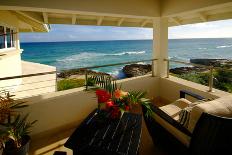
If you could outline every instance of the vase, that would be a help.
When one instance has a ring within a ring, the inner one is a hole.
[[[0,151],[0,155],[4,154],[3,153],[3,148],[1,148]]]
[[[14,149],[5,149],[3,150],[4,154],[5,155],[27,155],[29,151],[29,149],[30,137],[28,136],[24,136],[23,138],[23,142],[24,141],[22,146],[20,148]]]
[[[115,107],[111,107],[111,109],[109,111],[110,115],[109,115],[111,120],[117,120],[121,118],[122,114],[121,109],[120,111],[119,106],[113,106]]]
[[[130,112],[133,113],[138,114],[142,114],[142,109],[140,104],[132,104],[131,107]]]

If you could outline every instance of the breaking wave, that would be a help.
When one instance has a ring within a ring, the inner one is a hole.
[[[169,56],[169,59],[173,60],[184,61],[189,62],[190,60],[190,58],[186,58],[178,56]]]
[[[198,48],[198,50],[207,50],[207,48]]]
[[[105,54],[108,55],[116,56],[127,55],[135,55],[147,53],[144,51],[132,51],[130,52],[124,52],[112,54]]]
[[[221,46],[217,46],[216,48],[225,48],[232,47],[232,45],[225,45]]]
[[[96,53],[84,52],[82,53],[69,56],[62,59],[57,59],[58,62],[62,62],[77,61],[89,60],[91,59],[100,58],[104,56],[117,56],[130,55],[134,55],[143,54],[147,52],[145,51],[130,51],[128,52],[112,53],[113,54],[103,53]]]

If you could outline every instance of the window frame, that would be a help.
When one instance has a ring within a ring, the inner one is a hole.
[[[17,36],[16,35],[17,33],[14,28],[8,27],[9,26],[0,25],[1,26],[3,27],[4,31],[4,32],[5,33],[1,34],[0,35],[3,36],[4,43],[4,47],[2,48],[0,48],[0,52],[4,50],[16,49],[16,40]],[[9,34],[10,39],[9,38],[10,43],[8,43],[8,36]],[[9,33],[7,31],[7,29],[9,29]]]
[[[0,34],[1,38],[3,35],[3,48],[0,48],[1,49],[5,49],[6,47],[6,45],[5,38],[6,40],[5,35],[5,27],[4,26],[0,26],[3,27],[3,32],[4,33]]]

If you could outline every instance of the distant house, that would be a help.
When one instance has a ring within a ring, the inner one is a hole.
[[[48,32],[49,30],[46,24],[37,23],[32,20],[27,18],[23,16],[20,16],[8,11],[0,11],[0,80],[0,90],[10,91],[12,93],[17,94],[18,97],[22,97],[34,95],[38,94],[42,92],[50,92],[55,91],[55,78],[56,78],[55,74],[51,75],[52,74],[40,76],[20,77],[24,75],[41,73],[47,72],[56,71],[56,68],[54,67],[31,62],[26,62],[21,60],[21,54],[24,50],[20,48],[20,44],[19,33],[22,32]],[[38,81],[52,79],[53,77],[54,81],[46,82],[40,82]],[[53,86],[47,89],[46,86],[51,86],[51,82]],[[30,88],[30,92],[26,91]],[[41,29],[35,29],[39,27]]]

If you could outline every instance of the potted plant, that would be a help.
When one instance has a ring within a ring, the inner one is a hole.
[[[29,106],[23,101],[18,101],[13,98],[13,95],[10,95],[9,92],[4,92],[0,97],[0,139],[0,148],[3,148],[3,151],[4,155],[25,155],[28,153],[29,147],[30,138],[28,135],[32,126],[36,121],[30,122],[27,121],[28,115],[22,116],[19,113],[18,109],[23,108]]]
[[[6,155],[25,155],[28,153],[29,149],[30,136],[29,135],[30,129],[32,126],[36,121],[30,122],[27,121],[28,115],[28,114],[24,116],[18,115],[13,122],[14,123],[9,123],[5,124],[5,126],[7,129],[7,141],[5,142],[4,153]]]
[[[7,135],[7,131],[5,127],[0,125],[0,155],[4,154],[3,153],[3,150],[5,145],[5,141],[6,141],[8,133]]]

